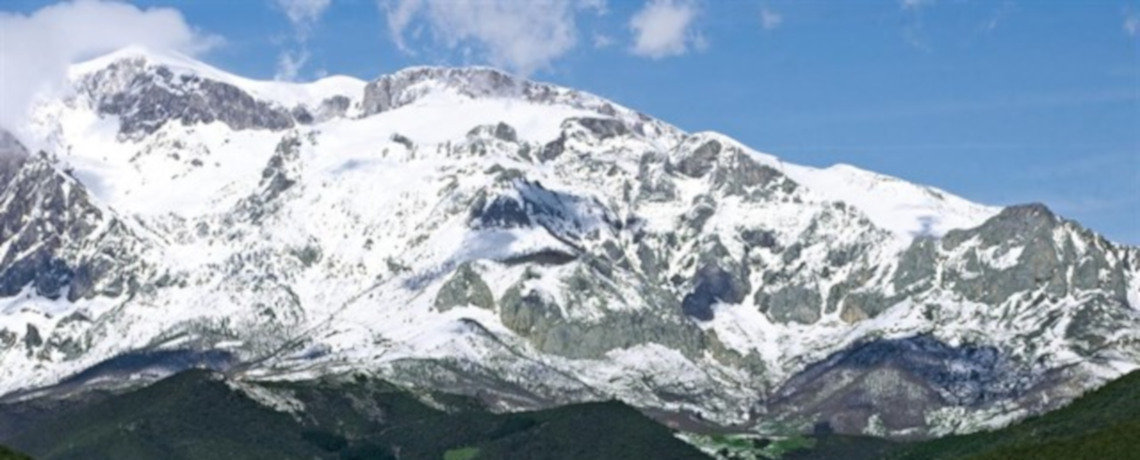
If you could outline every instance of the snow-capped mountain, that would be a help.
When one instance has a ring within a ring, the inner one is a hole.
[[[503,411],[617,397],[667,421],[770,430],[799,429],[823,423],[841,432],[907,437],[972,431],[1056,406],[1139,365],[1140,353],[1140,249],[1116,245],[1037,204],[1000,208],[976,204],[942,191],[843,165],[820,169],[790,164],[714,133],[689,133],[596,96],[483,68],[411,68],[368,82],[337,76],[306,84],[250,81],[181,56],[128,49],[71,68],[69,91],[36,107],[30,131],[46,141],[43,151],[29,152],[11,136],[0,137],[0,393],[20,394],[63,382],[92,382],[111,374],[156,373],[204,363],[245,379],[298,379],[362,369],[402,384],[475,395]]]

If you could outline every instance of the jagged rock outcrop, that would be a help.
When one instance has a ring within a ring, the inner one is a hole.
[[[471,263],[464,263],[457,268],[448,280],[440,288],[436,296],[434,303],[435,308],[444,311],[457,307],[461,307],[470,305],[490,310],[495,309],[495,301],[493,295],[485,281],[481,277]]]
[[[399,108],[412,103],[426,95],[441,92],[451,92],[467,98],[509,98],[550,105],[562,105],[593,110],[603,115],[614,116],[619,110],[610,103],[599,98],[547,84],[524,80],[495,69],[475,67],[459,68],[435,67],[414,67],[381,77],[367,85],[362,102],[363,117]]]
[[[99,295],[114,297],[131,292],[148,274],[138,257],[138,253],[145,244],[117,217],[96,205],[82,184],[55,168],[45,155],[30,156],[18,145],[3,153],[4,180],[0,184],[0,243],[3,253],[0,257],[0,296],[14,296],[30,286],[36,294],[52,299],[63,296],[72,301]]]
[[[116,61],[105,69],[88,76],[81,84],[82,89],[91,96],[98,113],[120,117],[120,133],[129,136],[153,133],[172,119],[185,124],[198,124],[219,121],[234,129],[261,129],[278,130],[292,128],[297,122],[289,110],[266,101],[259,100],[234,85],[191,74],[177,74],[168,67],[151,64],[143,58]],[[311,121],[311,115],[299,114],[306,119]]]
[[[90,147],[83,126],[47,126],[59,139],[49,156],[1,157],[0,292],[13,304],[0,315],[0,393],[53,383],[116,356],[181,351],[193,356],[222,351],[243,376],[303,379],[348,368],[369,370],[401,382],[473,394],[506,410],[615,397],[660,415],[736,427],[808,429],[823,422],[841,433],[912,437],[985,429],[994,421],[1045,410],[1140,364],[1140,251],[1104,239],[1038,205],[993,208],[851,167],[816,169],[789,164],[714,133],[688,133],[595,96],[486,69],[413,68],[378,78],[358,96],[323,94],[301,103],[217,72],[145,60],[114,61],[76,76],[73,83],[96,104],[61,103],[47,106],[38,121],[76,112],[79,120],[119,120],[121,136]],[[175,369],[184,361],[147,362],[146,369]]]

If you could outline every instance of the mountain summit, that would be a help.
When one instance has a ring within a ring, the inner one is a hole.
[[[44,152],[28,152],[6,136],[0,183],[0,392],[14,396],[160,376],[191,366],[209,366],[239,379],[302,379],[362,370],[397,383],[474,396],[496,409],[515,410],[616,398],[671,422],[759,428],[828,426],[837,432],[914,437],[973,431],[1046,410],[1139,366],[1140,345],[1140,250],[1113,243],[1038,204],[999,208],[972,203],[948,193],[844,165],[821,169],[789,164],[715,133],[690,133],[591,94],[523,79],[489,68],[411,68],[368,83],[342,76],[301,84],[247,80],[184,57],[129,49],[72,67],[67,94],[36,107],[32,131],[49,140]]]

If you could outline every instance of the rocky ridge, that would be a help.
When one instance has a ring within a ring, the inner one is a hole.
[[[231,358],[209,361],[244,379],[299,379],[363,368],[396,382],[478,396],[493,407],[510,410],[614,397],[681,423],[775,431],[826,425],[841,432],[912,438],[976,430],[1050,408],[1135,367],[1140,360],[1140,251],[1108,241],[1038,204],[990,209],[943,192],[844,167],[816,169],[787,164],[715,133],[689,133],[597,97],[484,69],[411,68],[339,94],[311,91],[307,99],[279,97],[295,88],[276,88],[134,51],[81,67],[72,96],[40,107],[38,128],[56,140],[49,152],[6,156],[0,213],[5,257],[0,265],[0,391],[25,391],[143,351],[225,352]],[[834,199],[846,185],[862,191],[848,200]],[[897,211],[865,205],[898,201]]]

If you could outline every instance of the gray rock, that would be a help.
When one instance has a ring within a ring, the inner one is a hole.
[[[682,218],[685,225],[698,233],[702,231],[706,223],[716,212],[716,204],[713,198],[708,195],[700,195],[694,199],[693,206]]]
[[[925,237],[920,237],[915,239],[899,258],[897,269],[893,280],[894,288],[898,291],[903,293],[920,291],[928,289],[933,286],[933,280],[936,269],[936,256],[935,258],[937,240]]]
[[[1041,204],[1008,207],[976,229],[950,231],[943,240],[942,247],[950,251],[969,241],[979,241],[979,248],[967,254],[963,270],[948,269],[944,276],[953,289],[969,299],[996,306],[1017,294],[1041,289],[1052,298],[1063,297],[1074,291],[1103,291],[1124,302],[1126,281],[1123,267],[1109,264],[1102,251],[1093,251],[1084,257],[1079,257],[1073,244],[1067,240],[1058,243],[1053,236],[1058,232],[1066,232],[1083,241],[1084,246],[1093,248],[1106,246],[1097,237],[1057,217]],[[981,250],[991,250],[998,256],[1016,249],[1020,250],[1016,263],[1008,267],[997,268],[981,263],[977,256]]]
[[[393,133],[390,138],[394,142],[399,143],[409,150],[414,150],[415,146],[414,142],[405,136],[397,133]]]
[[[755,248],[763,248],[770,249],[774,248],[778,245],[774,232],[770,230],[746,229],[740,233],[741,240],[750,247]]]
[[[697,147],[691,152],[689,152],[680,160],[676,166],[677,171],[691,177],[701,177],[711,171],[715,165],[717,159],[723,148],[720,142],[713,140],[709,140]]]
[[[854,323],[868,318],[872,318],[878,315],[896,303],[896,299],[890,299],[886,298],[880,293],[872,291],[856,292],[847,294],[842,303],[843,307],[840,315],[843,320],[849,323]]]
[[[262,172],[261,179],[261,185],[265,202],[272,200],[293,186],[298,178],[292,176],[289,164],[297,160],[301,143],[299,139],[293,136],[285,136],[278,144],[273,155]]]
[[[14,332],[3,327],[0,331],[0,350],[5,351],[9,349],[17,343],[17,334]]]
[[[116,295],[137,284],[136,277],[146,276],[142,267],[134,265],[135,252],[142,244],[116,217],[108,215],[93,203],[85,188],[53,167],[47,158],[35,157],[22,162],[19,168],[0,192],[0,241],[7,243],[6,253],[0,254],[0,296],[14,295],[30,284],[38,294],[55,300],[66,292],[69,301],[101,294]]]
[[[794,322],[802,324],[812,324],[818,321],[821,316],[822,299],[818,290],[796,285],[789,285],[770,293],[758,291],[755,297],[755,302],[759,307],[773,322],[786,323]]]
[[[780,191],[791,193],[795,188],[795,184],[789,180],[780,172],[770,167],[761,164],[744,152],[732,148],[730,152],[713,171],[712,182],[716,188],[723,190],[726,194],[744,196],[751,200],[756,201],[770,199],[773,193]],[[759,192],[754,194],[747,193],[751,190]]]
[[[331,119],[344,117],[351,105],[351,101],[347,96],[341,95],[335,95],[322,101],[314,116],[314,122],[321,122]]]
[[[578,92],[568,92],[552,85],[517,78],[496,69],[477,67],[458,68],[442,67],[413,67],[382,77],[366,85],[361,106],[363,116],[369,116],[401,107],[414,102],[428,93],[424,85],[429,82],[436,87],[444,87],[461,95],[472,98],[508,97],[539,104],[557,104],[615,115],[618,111],[608,102],[595,96]]]
[[[1070,342],[1077,353],[1087,357],[1092,357],[1110,345],[1121,324],[1135,324],[1133,319],[1134,311],[1118,299],[1113,299],[1103,295],[1097,295],[1081,304],[1065,329],[1065,336]]]
[[[188,125],[218,121],[236,130],[249,129],[281,130],[294,127],[296,122],[292,113],[286,109],[257,99],[233,85],[192,75],[176,75],[164,66],[152,65],[142,58],[119,61],[88,77],[82,84],[94,98],[96,108],[101,114],[118,116],[120,121],[120,133],[130,136],[153,133],[171,120]],[[128,82],[116,90],[108,91],[103,89],[122,81]]]
[[[626,124],[620,120],[612,118],[599,118],[584,117],[580,118],[570,118],[563,123],[575,123],[581,126],[595,137],[601,140],[628,135],[630,131]]]
[[[384,76],[366,85],[362,103],[363,115],[367,116],[401,107],[417,100],[423,93],[415,90],[416,86],[428,81],[435,81],[447,86],[469,97],[503,96],[523,94],[525,83],[497,70],[486,68],[446,68],[418,67],[403,70],[394,74]]]
[[[704,346],[704,338],[699,328],[677,315],[658,311],[619,309],[610,311],[602,322],[571,320],[564,316],[558,300],[534,287],[527,287],[525,279],[509,288],[500,301],[500,317],[506,327],[526,338],[543,352],[571,358],[599,358],[609,351],[641,344],[656,343],[679,351],[687,356],[697,357]],[[588,269],[580,269],[563,281],[566,285],[565,309],[588,303],[604,309],[607,303],[627,301],[606,285],[605,279]],[[659,290],[650,289],[641,292],[642,301],[664,306],[676,305],[676,301],[669,294]]]
[[[567,140],[565,133],[564,132],[556,139],[546,144],[539,153],[538,156],[541,161],[546,162],[552,161],[558,158],[565,150],[565,144]]]
[[[712,305],[718,302],[733,303],[741,303],[751,291],[748,267],[732,259],[722,244],[714,236],[705,247],[701,254],[700,266],[690,284],[694,287],[682,300],[681,311],[687,316],[703,322],[713,319]]]
[[[648,280],[655,281],[660,280],[664,268],[657,253],[646,241],[642,241],[637,248],[637,256],[639,263],[639,267],[642,273]]]
[[[471,223],[474,228],[511,228],[532,226],[532,221],[523,203],[513,197],[507,196],[500,196],[485,205],[478,201],[474,205],[471,212],[472,219]]]
[[[466,134],[469,139],[476,138],[490,138],[497,139],[504,142],[514,143],[518,142],[517,134],[514,128],[501,122],[493,125],[484,125],[473,128]]]
[[[456,307],[471,305],[490,310],[494,310],[495,304],[493,295],[489,287],[474,268],[472,262],[466,262],[459,266],[436,294],[434,305],[437,310],[446,311]]]
[[[24,340],[25,345],[29,350],[41,346],[44,342],[43,338],[42,338],[38,329],[31,324],[27,324]]]

